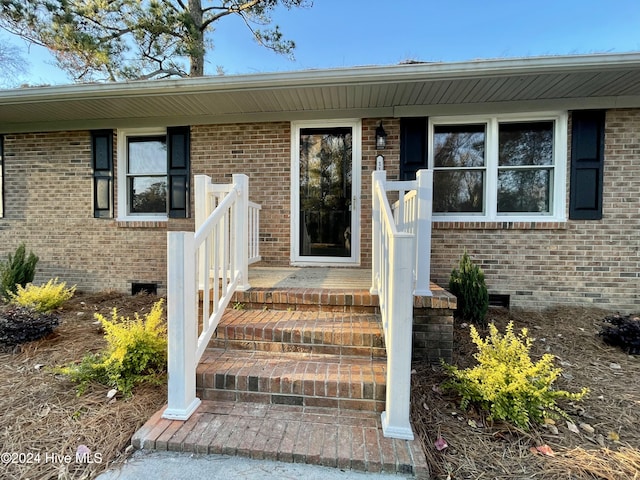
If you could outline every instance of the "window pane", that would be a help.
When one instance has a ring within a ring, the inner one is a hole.
[[[499,127],[499,166],[553,165],[553,122],[549,121],[543,122],[501,123]]]
[[[550,212],[551,184],[551,169],[546,169],[526,170],[523,169],[519,170],[507,170],[499,171],[498,176],[498,212],[502,213],[515,212],[527,212],[546,213]]]
[[[130,213],[166,213],[167,209],[166,203],[167,189],[167,181],[166,177],[133,177],[129,179],[129,189]]]
[[[128,174],[162,174],[166,173],[167,165],[166,138],[162,136],[160,137],[151,137],[129,138],[128,143],[129,152],[128,153]]]
[[[336,128],[300,128],[299,184],[300,212],[299,250],[301,256],[351,257],[352,181],[353,139],[352,127],[338,127]]]
[[[485,165],[485,125],[482,124],[478,125],[439,125],[434,127],[434,167],[481,167]]]
[[[434,179],[433,206],[434,212],[450,212],[483,213],[484,184],[484,172],[476,170],[470,171],[463,171],[459,170],[451,171],[447,171],[440,170],[434,172]]]

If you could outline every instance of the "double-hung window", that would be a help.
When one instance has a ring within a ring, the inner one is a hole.
[[[167,180],[166,157],[166,135],[161,136],[127,137],[127,214],[132,215],[155,215],[159,214],[166,215]]]
[[[118,180],[118,216],[122,219],[130,218],[138,220],[146,217],[157,220],[167,218],[167,139],[166,130],[132,130],[132,131],[118,131],[118,163],[119,167]]]
[[[484,117],[446,118],[431,118],[429,124],[429,166],[434,169],[433,213],[442,220],[465,221],[559,221],[565,219],[565,202],[567,122],[565,113],[522,117],[512,115]]]

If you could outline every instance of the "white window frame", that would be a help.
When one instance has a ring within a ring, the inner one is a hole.
[[[331,120],[303,120],[291,122],[291,195],[290,256],[291,265],[296,266],[359,266],[360,262],[361,240],[362,242],[360,219],[362,212],[361,200],[362,152],[362,123],[360,119],[333,119]],[[348,127],[352,129],[352,208],[356,211],[352,215],[352,245],[350,257],[322,257],[302,256],[299,250],[298,233],[300,228],[299,213],[300,209],[299,186],[299,180],[300,130],[307,128],[326,128],[339,127]]]
[[[529,222],[533,221],[558,222],[566,222],[566,189],[567,167],[567,112],[542,112],[537,113],[454,116],[430,117],[428,124],[428,164],[430,169],[434,169],[434,126],[442,125],[486,124],[485,153],[485,178],[483,204],[485,212],[479,213],[459,213],[451,212],[441,213],[433,212],[433,218],[437,221],[474,222],[482,221],[493,222]],[[553,121],[554,125],[553,138],[553,172],[551,186],[550,213],[525,213],[521,212],[509,213],[501,213],[497,211],[498,153],[498,127],[500,123],[511,122],[535,122],[538,121]]]
[[[168,213],[148,214],[128,214],[127,182],[128,160],[128,138],[132,137],[149,136],[166,136],[166,129],[162,128],[138,128],[134,129],[117,129],[117,181],[118,193],[117,197],[118,201],[118,220],[123,221],[168,221]]]

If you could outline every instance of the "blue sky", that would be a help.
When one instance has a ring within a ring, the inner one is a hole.
[[[278,10],[273,18],[286,36],[297,43],[294,62],[258,46],[240,21],[228,18],[221,22],[212,37],[214,48],[209,52],[205,69],[207,74],[216,74],[216,67],[221,66],[226,74],[238,74],[373,65],[387,65],[409,60],[432,61],[455,61],[547,55],[604,53],[640,51],[640,2],[636,0],[539,0],[535,2],[516,0],[453,0],[315,0],[315,5],[308,9]],[[33,84],[71,83],[67,76],[55,68],[47,54],[40,49],[24,46],[24,56],[30,63],[29,74],[21,80]],[[3,33],[0,39],[21,47],[25,45],[23,41]]]

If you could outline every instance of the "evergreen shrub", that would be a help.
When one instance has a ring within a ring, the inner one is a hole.
[[[488,291],[486,286],[484,274],[481,268],[473,263],[466,250],[460,260],[458,268],[454,268],[450,276],[449,285],[449,289],[457,298],[457,304],[456,315],[457,317],[478,325],[486,326],[486,315],[488,310],[489,302]]]

